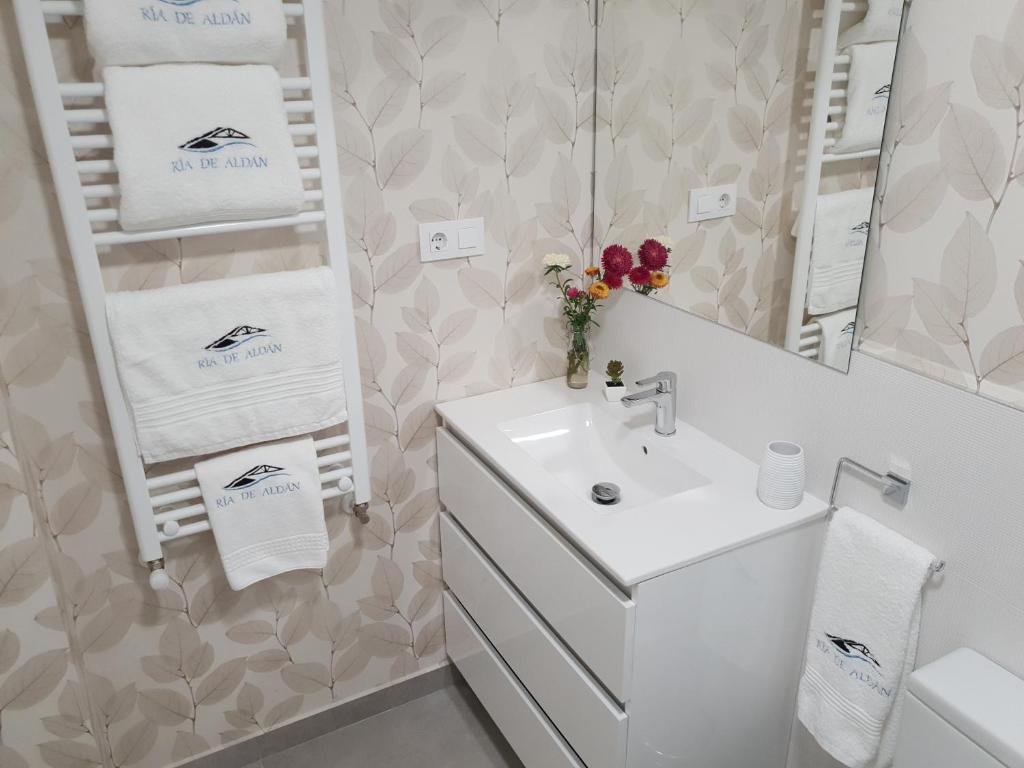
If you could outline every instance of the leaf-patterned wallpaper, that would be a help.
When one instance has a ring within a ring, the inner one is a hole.
[[[617,241],[632,247],[651,235],[669,234],[677,244],[671,265],[672,283],[655,298],[774,344],[783,344],[795,245],[792,231],[797,217],[808,107],[802,105],[811,84],[808,65],[813,10],[820,5],[806,0],[608,0],[600,26],[598,70],[596,244],[601,247]],[[694,224],[688,222],[689,189],[737,183],[737,216]],[[824,193],[874,185],[876,163],[871,160],[851,160],[825,165],[821,187]]]
[[[436,401],[549,377],[565,370],[557,307],[537,276],[542,253],[568,250],[581,262],[590,255],[594,56],[593,0],[329,0],[329,42],[371,454],[373,501],[369,526],[354,524],[334,506],[327,511],[333,548],[324,572],[291,574],[236,594],[227,588],[210,537],[180,542],[166,550],[174,591],[155,595],[135,559],[135,546],[59,216],[23,67],[10,3],[0,10],[0,399],[0,766],[165,767],[429,667],[444,659],[432,406]],[[316,265],[319,246],[293,233],[278,232],[115,248],[103,258],[109,290],[130,290]],[[418,221],[486,216],[488,256],[423,266],[417,254]],[[88,80],[90,65],[79,24],[69,20],[54,49],[60,72]]]
[[[775,106],[792,85],[785,63],[792,52],[782,0],[718,3],[701,0],[633,0],[656,18],[673,55],[665,57],[628,12],[610,27],[613,0],[396,0],[330,0],[328,28],[372,456],[374,501],[371,524],[362,529],[330,509],[332,553],[324,573],[292,575],[237,594],[227,590],[209,538],[186,542],[168,552],[175,593],[154,595],[134,558],[134,543],[9,5],[0,14],[0,478],[0,766],[167,766],[430,666],[443,657],[432,405],[436,401],[560,374],[563,366],[559,323],[537,277],[537,257],[556,248],[588,259],[592,228],[598,241],[667,226],[679,208],[681,179],[739,180],[746,213],[734,223],[678,234],[679,284],[720,321],[772,337],[784,271],[785,236],[772,222],[789,194],[774,181],[783,141],[773,131]],[[1020,219],[1010,212],[1019,190],[1024,9],[1014,0],[992,0],[983,13],[950,0],[915,0],[894,94],[895,108],[886,150],[876,251],[869,258],[862,350],[1019,404],[1021,345]],[[284,232],[116,249],[106,256],[108,288],[126,290],[309,266],[320,261],[318,247]],[[488,217],[488,256],[421,267],[416,256],[417,222],[477,214]],[[61,71],[90,76],[80,28],[70,23],[55,51]],[[596,74],[600,181],[596,228],[589,215]],[[605,11],[602,55],[594,72],[592,13]],[[645,117],[661,113],[673,130],[661,130]],[[712,54],[698,46],[714,36]]]
[[[657,298],[761,339],[778,343],[784,333],[794,241],[790,233],[794,218],[792,193],[796,168],[787,158],[795,155],[794,102],[804,81],[805,54],[801,35],[808,5],[802,0],[731,0],[713,3],[700,0],[610,0],[600,24],[597,93],[597,183],[595,241],[599,248],[617,241],[633,247],[646,237],[667,234],[677,242],[671,263],[672,283]],[[689,189],[738,183],[738,215],[693,225],[688,222]]]
[[[1024,269],[1019,244],[1024,236],[1024,221],[1016,212],[1024,202],[1024,158],[1021,151],[1024,111],[1024,3],[1012,0],[985,3],[983,9],[946,0],[914,0],[898,59],[878,196],[875,232],[866,275],[860,350],[978,393],[1024,408]]]

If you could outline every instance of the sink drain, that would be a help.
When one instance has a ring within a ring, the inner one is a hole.
[[[617,485],[613,483],[597,483],[592,488],[592,498],[594,502],[600,505],[607,506],[618,504],[621,500],[621,488]]]

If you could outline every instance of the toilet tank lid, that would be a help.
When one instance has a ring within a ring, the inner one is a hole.
[[[911,676],[908,686],[909,691],[949,723],[1009,768],[1024,768],[1024,681],[972,650],[964,647],[918,670]]]

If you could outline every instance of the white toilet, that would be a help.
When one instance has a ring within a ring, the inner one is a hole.
[[[1024,682],[971,649],[961,649],[916,671],[910,679],[904,717],[893,768],[1024,768]]]

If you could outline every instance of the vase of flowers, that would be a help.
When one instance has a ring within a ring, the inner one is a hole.
[[[613,290],[623,286],[623,274],[598,267],[587,268],[578,280],[565,274],[571,270],[573,260],[568,255],[553,253],[544,256],[544,275],[553,278],[551,283],[560,290],[562,303],[562,315],[566,324],[568,341],[566,383],[572,389],[582,389],[587,387],[589,379],[590,351],[590,332],[599,325],[594,317],[601,306],[600,302],[608,298]]]

